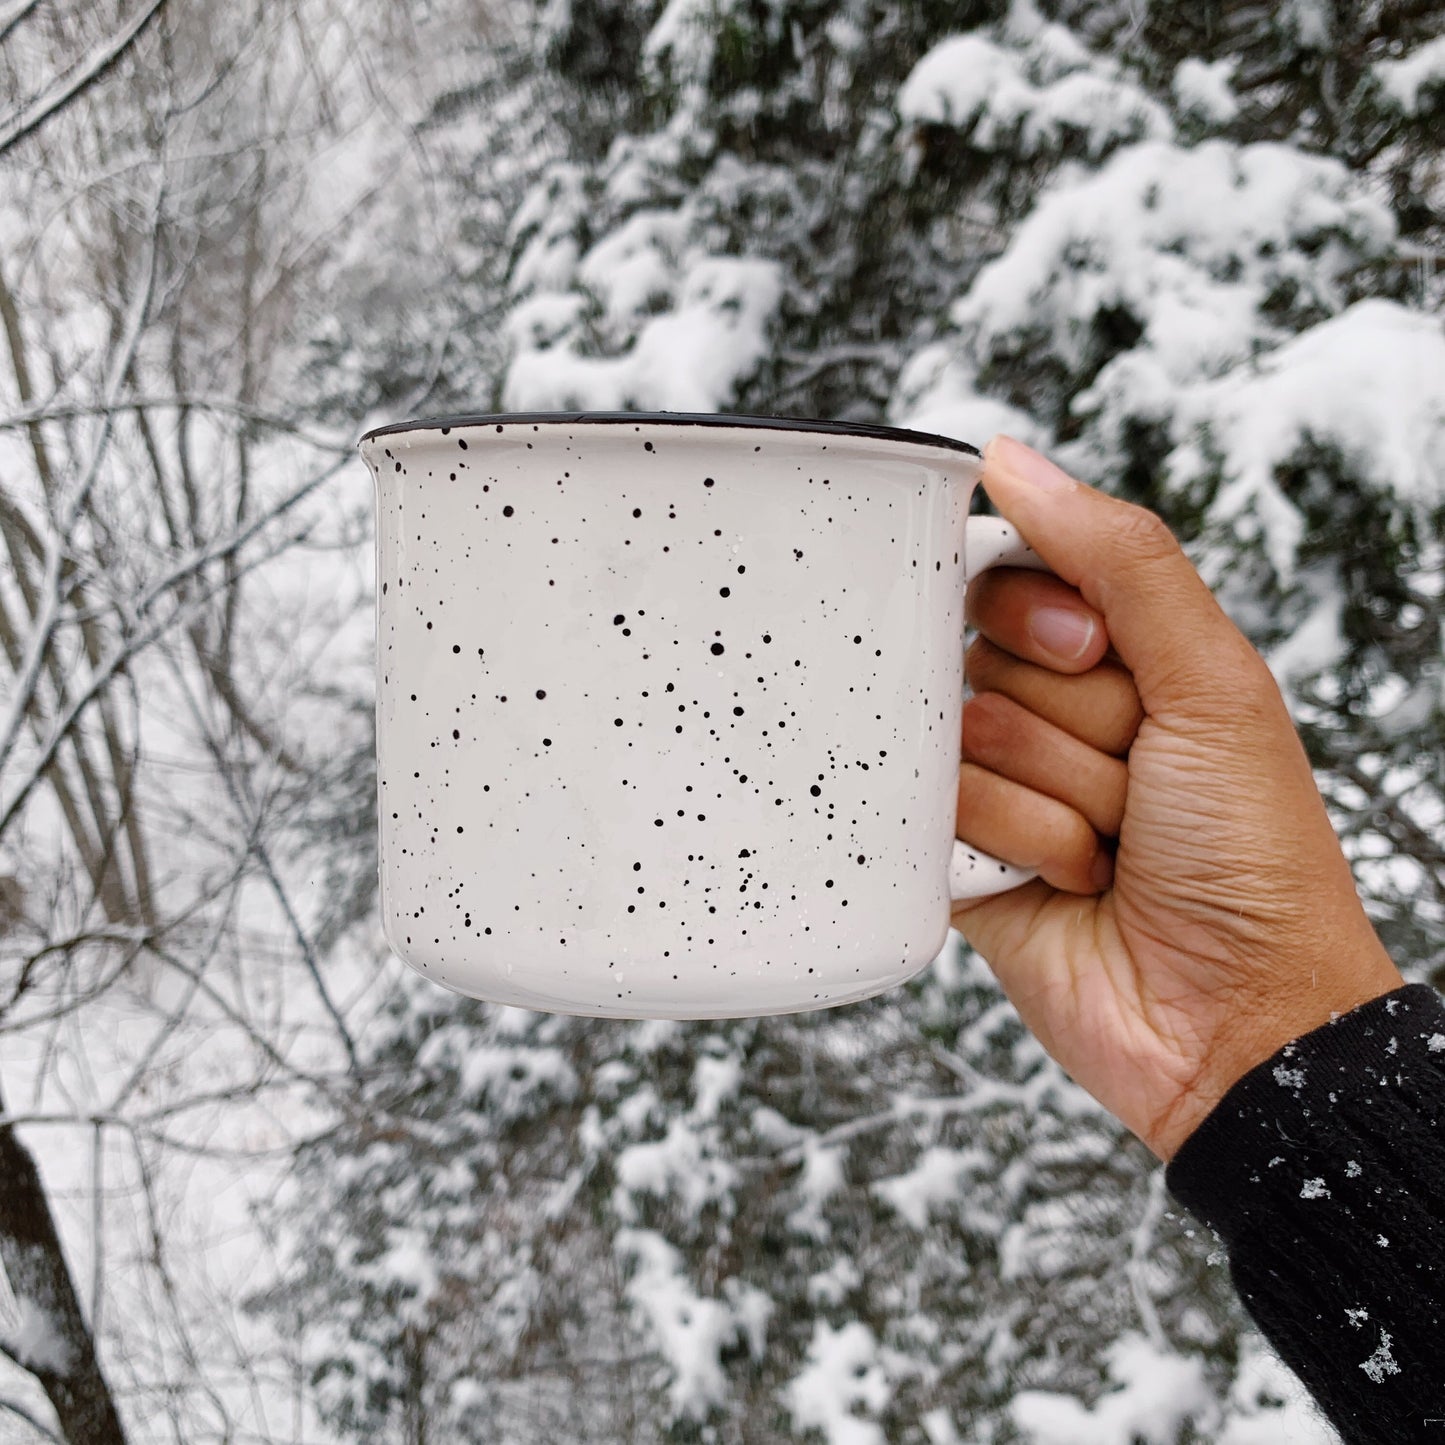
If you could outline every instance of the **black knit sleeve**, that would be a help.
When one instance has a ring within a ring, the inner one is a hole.
[[[1165,1174],[1174,1197],[1218,1233],[1227,1247],[1233,1281],[1246,1308],[1285,1362],[1297,1373],[1349,1445],[1445,1445],[1445,1003],[1427,986],[1410,984],[1304,1035],[1240,1079],[1178,1151]]]

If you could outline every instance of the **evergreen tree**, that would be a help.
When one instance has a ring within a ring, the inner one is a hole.
[[[496,406],[759,411],[904,422],[980,442],[1001,427],[1045,446],[1083,475],[1162,512],[1286,686],[1372,913],[1408,975],[1445,984],[1442,571],[1445,554],[1445,361],[1437,285],[1420,260],[1439,251],[1442,215],[1433,136],[1445,115],[1445,45],[1434,5],[1134,6],[1097,0],[963,4],[555,0],[537,17],[532,54],[556,90],[549,159],[507,229],[505,343],[490,385]],[[409,979],[373,1035],[360,1107],[301,1159],[293,1208],[322,1225],[265,1303],[280,1320],[302,1321],[321,1405],[344,1435],[372,1439],[761,1440],[1063,1442],[1327,1438],[1252,1336],[1208,1239],[1170,1209],[1156,1164],[1041,1054],[979,961],[950,947],[930,974],[879,999],[815,1015],[694,1025],[599,1023],[475,1005]]]

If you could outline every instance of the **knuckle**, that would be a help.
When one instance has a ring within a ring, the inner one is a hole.
[[[1075,880],[1086,878],[1098,845],[1095,831],[1091,823],[1073,807],[1058,800],[1050,800],[1053,804],[1048,832],[1048,856],[1042,870],[1047,880],[1068,889]]]
[[[1092,858],[1097,846],[1096,834],[1092,824],[1073,807],[1061,804],[1065,816],[1060,823],[1065,856],[1071,864],[1087,865]]]
[[[1010,739],[1016,728],[1016,705],[998,692],[983,692],[969,699],[965,707],[963,725],[963,737],[965,748],[972,752],[996,755]]]
[[[1127,751],[1135,739],[1144,717],[1144,709],[1131,675],[1125,669],[1114,667],[1101,676],[1105,687],[1105,702],[1101,710],[1102,752],[1121,753]]]
[[[1161,517],[1149,509],[1130,503],[1122,503],[1117,521],[1112,524],[1114,539],[1118,545],[1131,551],[1141,560],[1152,561],[1171,559],[1181,554],[1181,548],[1173,533]]]

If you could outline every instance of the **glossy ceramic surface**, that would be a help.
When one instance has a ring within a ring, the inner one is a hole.
[[[911,976],[937,956],[948,931],[950,898],[1001,890],[1031,875],[965,851],[953,838],[961,711],[966,530],[976,559],[1032,565],[1003,524],[967,517],[979,459],[955,441],[754,419],[469,418],[383,429],[361,443],[378,488],[378,750],[383,924],[394,951],[429,978],[472,996],[541,1010],[615,1017],[731,1017],[819,1008],[870,996]]]

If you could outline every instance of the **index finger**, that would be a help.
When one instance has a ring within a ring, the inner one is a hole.
[[[993,644],[1022,659],[1070,675],[1085,672],[1103,658],[1110,645],[1104,619],[1075,589],[1053,575],[1020,569],[1000,568],[986,571],[968,584],[965,600],[966,619]]]

